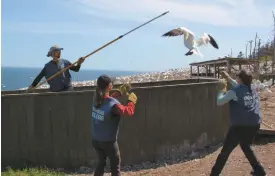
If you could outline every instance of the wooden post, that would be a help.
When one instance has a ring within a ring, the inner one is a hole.
[[[192,78],[192,73],[193,75],[192,69],[192,65],[190,65],[190,78]]]
[[[197,77],[199,77],[199,71],[200,73],[199,69],[199,66],[197,66]]]
[[[220,67],[218,65],[218,79],[220,76]]]
[[[214,62],[214,79],[216,76],[216,64]]]
[[[227,60],[227,73],[229,73],[230,75],[231,71],[231,64],[229,60]]]
[[[208,75],[208,69],[209,65],[206,65],[205,69],[206,73],[206,78]]]

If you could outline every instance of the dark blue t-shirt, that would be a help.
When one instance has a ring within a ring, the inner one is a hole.
[[[235,92],[235,93],[237,97],[237,101],[232,100],[229,102],[230,114],[230,121],[232,126],[240,126],[238,125],[247,126],[253,126],[257,125],[261,123],[260,110],[260,103],[259,96],[255,89],[253,89],[250,92],[248,86],[241,84],[231,89]]]

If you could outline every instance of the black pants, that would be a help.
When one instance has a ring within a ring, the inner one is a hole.
[[[74,91],[74,90],[73,86],[71,86],[69,87],[64,89],[63,91]]]
[[[218,176],[221,172],[230,154],[237,145],[240,144],[240,146],[245,155],[253,169],[255,174],[261,176],[261,175],[265,175],[265,172],[263,168],[257,159],[254,153],[251,148],[252,142],[260,127],[261,126],[251,126],[253,127],[245,126],[240,126],[236,127],[231,127],[228,132],[222,149],[221,152],[217,158],[216,162],[212,169],[211,176]]]
[[[65,88],[61,90],[56,91],[50,90],[53,92],[59,92],[70,91],[74,91],[74,87],[70,86],[70,87]]]
[[[94,176],[103,176],[104,172],[104,169],[106,165],[106,161],[107,157],[109,158],[111,167],[111,172],[112,176],[120,176],[120,166],[121,160],[119,148],[117,141],[103,142],[93,140],[92,143],[97,153],[98,157],[98,163],[96,169],[94,173]]]

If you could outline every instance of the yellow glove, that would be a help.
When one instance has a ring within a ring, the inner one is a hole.
[[[219,82],[219,91],[226,92],[227,90],[227,81],[223,79],[222,78]]]
[[[127,83],[128,84],[124,84],[120,86],[118,90],[120,91],[121,95],[129,95],[129,91],[131,90],[131,84]]]
[[[228,73],[226,71],[222,71],[221,74],[221,76],[225,79],[229,78],[230,77]]]
[[[132,92],[128,95],[128,100],[134,103],[135,105],[137,101],[137,96]]]

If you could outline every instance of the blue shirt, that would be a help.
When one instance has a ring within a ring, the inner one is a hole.
[[[230,125],[233,125],[252,126],[260,124],[261,120],[260,113],[260,103],[259,96],[256,90],[252,89],[252,91],[249,90],[248,86],[242,84],[238,84],[236,81],[232,80],[231,79],[230,83],[233,87],[233,88],[224,94],[221,92],[218,93],[217,101],[217,105],[222,105],[226,103],[229,103],[230,116]]]
[[[78,66],[74,66],[59,75],[48,81],[48,83],[50,86],[50,90],[54,92],[57,92],[65,90],[72,86],[71,80],[71,76],[69,70],[74,70],[72,71],[78,72],[80,68],[80,65],[76,65]],[[45,64],[44,68],[42,70],[39,74],[34,80],[32,84],[33,87],[35,87],[40,81],[44,76],[47,79],[62,69],[71,65],[71,62],[65,59],[59,59],[58,63],[52,60]]]

